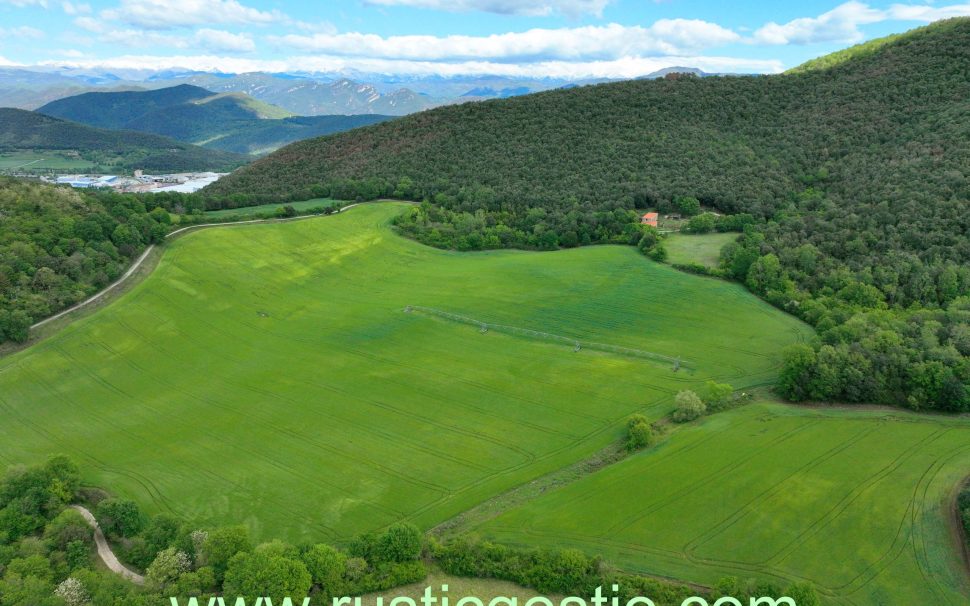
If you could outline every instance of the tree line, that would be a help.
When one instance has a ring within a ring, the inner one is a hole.
[[[116,280],[137,255],[148,245],[162,240],[169,228],[170,218],[167,212],[145,206],[149,199],[101,191],[81,192],[67,188],[0,177],[0,329],[0,340],[25,341],[32,323],[81,301]]]

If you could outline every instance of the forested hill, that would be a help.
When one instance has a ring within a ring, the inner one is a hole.
[[[156,90],[145,90],[110,92],[90,92],[55,100],[38,109],[39,113],[102,128],[123,129],[130,122],[146,114],[161,109],[211,97],[215,94],[199,86],[179,85]]]
[[[480,185],[491,189],[492,207],[560,206],[573,198],[600,206],[632,207],[634,203],[688,194],[725,211],[743,210],[770,217],[810,175],[827,174],[826,191],[859,201],[883,201],[914,192],[922,199],[948,198],[966,185],[947,171],[967,166],[966,132],[970,118],[970,19],[946,21],[905,35],[874,53],[827,69],[782,76],[685,78],[634,81],[553,91],[509,99],[438,108],[362,131],[296,143],[213,185],[211,193],[253,193],[290,195],[294,188],[335,184],[345,179],[372,180],[377,187],[395,186],[402,177],[410,177],[419,196],[443,192],[456,194],[461,187]],[[919,223],[925,213],[910,218]]]
[[[92,127],[28,111],[9,108],[0,108],[0,150],[64,150],[75,151],[82,157],[93,160],[104,166],[114,166],[123,170],[141,169],[164,172],[214,170],[230,170],[246,162],[247,158],[236,154],[206,149],[160,136],[130,131],[117,131]]]
[[[970,408],[970,301],[970,110],[970,18],[942,21],[896,37],[874,48],[791,74],[754,77],[675,77],[560,90],[503,100],[444,107],[348,133],[295,143],[210,186],[204,195],[230,197],[233,204],[272,198],[296,199],[322,195],[367,199],[390,195],[434,202],[405,219],[401,230],[433,245],[463,248],[514,246],[545,248],[637,238],[632,225],[616,230],[617,213],[650,206],[667,207],[678,197],[693,197],[725,213],[750,213],[756,222],[746,236],[723,252],[723,269],[773,303],[800,315],[820,329],[822,339],[804,359],[785,390],[791,397],[904,403],[913,407]],[[918,307],[935,311],[918,316]]]
[[[102,128],[131,130],[169,137],[181,141],[224,151],[248,154],[265,154],[293,141],[344,131],[363,125],[374,124],[391,118],[379,115],[298,117],[279,107],[259,101],[244,93],[229,93],[217,94],[196,86],[180,85],[157,90],[116,92],[91,92],[54,101],[40,108],[39,113]]]

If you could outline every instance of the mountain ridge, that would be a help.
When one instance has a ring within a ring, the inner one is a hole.
[[[339,116],[320,116],[301,120],[285,109],[271,105],[240,92],[214,92],[189,84],[182,84],[171,88],[107,93],[92,92],[59,100],[40,108],[39,112],[97,127],[136,131],[168,137],[184,142],[229,152],[252,154],[266,153],[295,140],[337,132],[386,120],[388,116],[368,114],[363,119]]]
[[[209,150],[161,136],[133,131],[120,131],[97,128],[30,111],[11,108],[0,108],[0,150],[60,150],[75,151],[82,155],[96,156],[100,163],[114,164],[126,170],[143,169],[164,172],[215,170],[230,170],[247,162],[245,156],[214,150]]]

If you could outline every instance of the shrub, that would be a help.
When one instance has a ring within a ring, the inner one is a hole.
[[[344,584],[344,574],[346,570],[347,556],[329,545],[319,544],[308,549],[301,557],[311,576],[313,583],[319,586],[326,595],[330,596],[337,595]]]
[[[63,600],[67,606],[82,606],[88,602],[89,598],[88,594],[82,582],[75,577],[69,577],[59,584],[53,593]]]
[[[709,412],[717,412],[726,409],[729,405],[734,389],[730,384],[723,384],[712,381],[707,381],[705,385],[705,394],[703,400]]]
[[[178,580],[181,575],[189,571],[191,567],[191,561],[188,555],[182,551],[178,551],[173,548],[169,548],[160,552],[146,571],[146,578],[150,585],[156,589],[163,590]]]
[[[628,433],[626,447],[628,451],[633,451],[649,447],[655,444],[658,436],[646,417],[642,415],[632,415],[627,423]]]
[[[106,534],[124,537],[131,537],[140,532],[144,526],[144,520],[136,503],[130,500],[108,499],[98,504],[96,511],[96,516],[102,529]]]
[[[244,526],[231,526],[217,529],[209,533],[202,546],[202,558],[206,565],[212,567],[217,581],[221,581],[225,576],[230,560],[238,554],[252,551],[252,545],[250,541],[248,529]]]
[[[681,423],[690,422],[702,416],[706,413],[706,407],[699,397],[695,392],[688,390],[683,390],[676,395],[675,399],[677,408],[672,415],[673,422]]]
[[[410,524],[394,524],[378,540],[376,556],[379,561],[400,562],[419,559],[423,545],[422,533],[414,526]]]
[[[255,599],[259,597],[270,597],[274,603],[289,596],[298,599],[308,595],[312,584],[311,577],[304,564],[300,561],[276,555],[258,552],[240,552],[233,556],[228,563],[223,584],[223,594],[234,597],[242,596],[248,599]]]

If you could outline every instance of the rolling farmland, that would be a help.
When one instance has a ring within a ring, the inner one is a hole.
[[[139,501],[149,512],[169,511],[200,525],[248,522],[258,537],[340,539],[402,519],[428,528],[500,492],[592,454],[622,435],[625,418],[638,410],[656,419],[670,411],[674,393],[713,377],[744,388],[773,380],[781,347],[808,337],[809,329],[732,284],[687,275],[647,260],[629,247],[596,247],[547,253],[504,251],[464,254],[431,249],[394,235],[388,224],[403,206],[381,204],[358,207],[342,214],[292,223],[223,227],[190,234],[171,242],[155,273],[116,302],[24,352],[0,360],[0,407],[7,422],[0,426],[0,458],[5,464],[33,461],[56,452],[73,455],[87,472],[86,481]],[[576,351],[561,343],[492,331],[403,310],[413,304],[498,323],[682,359],[693,370],[676,372],[666,363],[601,351]]]
[[[920,416],[898,411],[843,411],[760,403],[708,418],[678,432],[656,450],[640,454],[485,523],[479,530],[484,536],[514,544],[578,548],[602,555],[624,568],[712,584],[725,576],[765,579],[782,585],[806,579],[816,584],[826,604],[872,606],[887,604],[965,605],[970,589],[948,526],[950,493],[970,467],[970,420]]]

